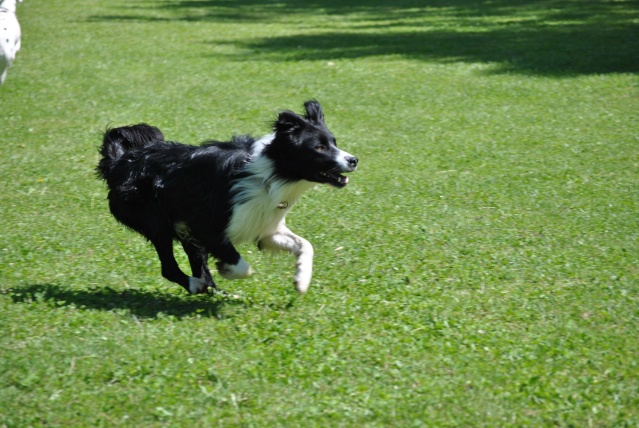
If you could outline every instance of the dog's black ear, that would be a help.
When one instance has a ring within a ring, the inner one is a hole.
[[[282,111],[279,115],[277,120],[274,124],[274,130],[279,133],[289,133],[301,127],[305,124],[304,118],[295,113],[291,111]]]
[[[312,122],[324,124],[324,117],[321,105],[317,100],[308,100],[304,105],[306,112],[305,118]]]

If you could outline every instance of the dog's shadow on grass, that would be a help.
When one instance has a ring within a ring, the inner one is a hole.
[[[139,318],[158,318],[169,316],[180,318],[198,316],[216,318],[221,318],[221,309],[227,305],[245,305],[244,300],[220,295],[191,296],[187,295],[174,295],[166,293],[160,294],[156,291],[150,291],[131,289],[120,290],[107,287],[84,289],[73,289],[53,284],[33,284],[21,287],[15,287],[4,291],[16,303],[45,303],[54,307],[62,307],[73,306],[79,309],[110,311],[123,311]]]

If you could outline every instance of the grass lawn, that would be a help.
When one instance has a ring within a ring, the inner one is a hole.
[[[22,49],[0,93],[0,427],[130,426],[134,427],[291,426],[343,427],[551,426],[639,426],[639,0],[401,0],[397,1],[255,0],[27,0],[17,6],[23,32]],[[315,244],[315,274],[309,294],[297,297],[292,284],[293,260],[286,256],[268,258],[247,244],[239,249],[257,272],[250,280],[217,284],[240,297],[192,296],[162,278],[155,252],[142,238],[118,225],[109,214],[104,184],[94,178],[98,144],[105,127],[144,121],[160,127],[168,138],[190,143],[242,133],[263,135],[280,109],[297,110],[308,98],[318,98],[340,146],[360,158],[360,167],[343,191],[320,186],[305,196],[288,218],[289,227]]]

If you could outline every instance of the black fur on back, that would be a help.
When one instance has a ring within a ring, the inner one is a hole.
[[[249,136],[236,136],[229,142],[210,141],[198,146],[166,141],[158,128],[143,123],[109,130],[105,133],[100,152],[103,156],[98,166],[98,175],[106,181],[110,190],[108,196],[111,211],[118,221],[142,234],[153,242],[156,234],[168,230],[173,231],[175,223],[186,223],[193,229],[201,225],[203,230],[190,230],[193,236],[214,234],[222,236],[230,214],[229,198],[230,184],[250,158],[250,145],[256,140]],[[171,239],[179,239],[176,234]]]

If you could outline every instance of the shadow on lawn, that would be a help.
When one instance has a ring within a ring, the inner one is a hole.
[[[176,295],[164,294],[160,295],[156,292],[129,289],[125,290],[115,290],[111,288],[98,288],[87,290],[78,290],[70,289],[51,284],[35,284],[22,287],[11,288],[7,292],[15,303],[44,302],[53,306],[74,306],[81,309],[106,310],[125,310],[138,317],[145,318],[156,318],[163,315],[175,316],[179,318],[197,315],[205,317],[218,317],[222,306],[228,304],[245,304],[235,299],[221,297]]]
[[[394,2],[382,0],[355,0],[349,3],[330,0],[279,0],[275,2],[255,0],[168,0],[161,3],[147,3],[129,6],[130,14],[93,17],[96,21],[122,20],[137,21],[199,21],[256,24],[280,22],[294,30],[291,34],[237,41],[210,40],[211,44],[227,44],[239,47],[241,53],[229,55],[231,59],[288,61],[303,60],[331,60],[372,56],[400,56],[432,62],[479,62],[494,63],[496,72],[514,72],[545,75],[567,75],[639,72],[639,26],[636,20],[639,0],[401,0]]]

